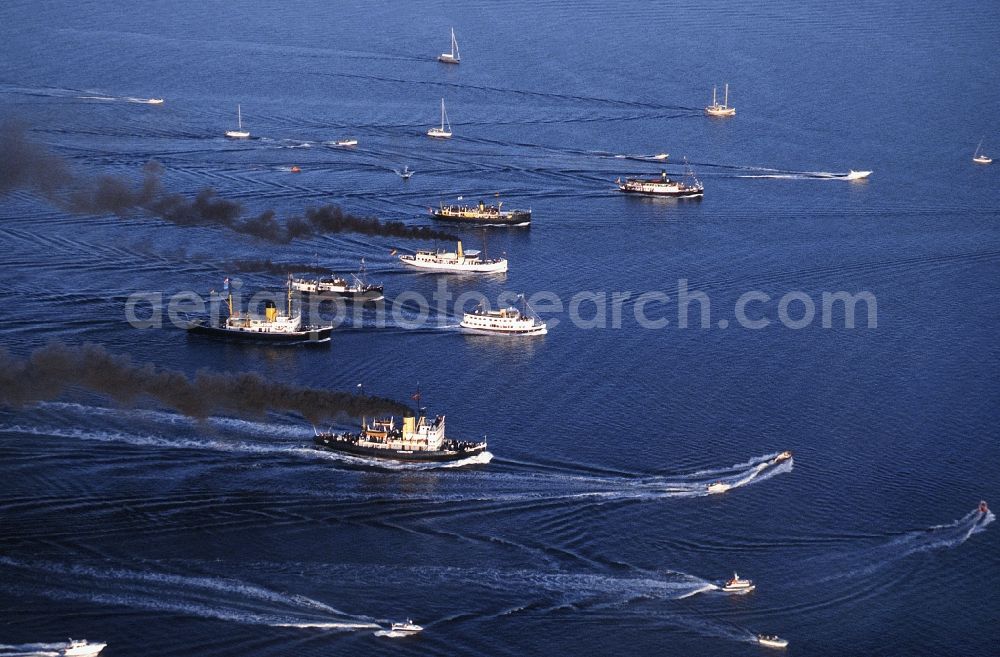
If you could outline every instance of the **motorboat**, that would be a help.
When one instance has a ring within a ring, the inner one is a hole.
[[[845,177],[845,179],[850,180],[855,180],[864,179],[870,176],[874,172],[869,170],[864,170],[860,171],[850,170],[848,174]]]
[[[981,500],[983,501],[980,501],[978,509],[980,513],[985,514],[989,513],[989,509],[987,504],[985,500]]]
[[[296,165],[294,165],[288,170],[292,173],[299,173],[301,172],[301,168]]]
[[[336,140],[334,143],[335,146],[340,147],[354,147],[358,145],[358,140],[354,138],[346,138],[344,139]]]
[[[776,635],[757,634],[757,642],[763,646],[772,648],[783,649],[788,646],[788,640],[780,638]]]
[[[772,463],[776,464],[792,458],[792,452],[787,450],[780,453],[772,459]]]
[[[748,593],[755,590],[755,585],[751,580],[739,578],[738,574],[734,572],[732,579],[728,580],[725,585],[720,590],[727,593],[741,594]]]
[[[391,624],[390,631],[398,633],[409,634],[415,634],[422,631],[424,628],[417,624],[413,623],[412,619],[408,619],[404,622],[395,622]]]
[[[55,653],[61,657],[96,657],[107,645],[107,643],[93,643],[86,640],[79,640],[69,639],[67,644]]]
[[[723,493],[731,489],[731,485],[723,482],[714,482],[709,484],[706,491],[710,494],[716,494]]]

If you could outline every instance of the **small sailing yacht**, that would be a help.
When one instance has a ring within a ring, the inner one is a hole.
[[[453,133],[446,112],[444,100],[442,97],[441,104],[441,124],[439,128],[437,127],[428,130],[426,134],[430,137],[435,138],[446,139],[451,138]]]
[[[992,158],[981,152],[982,140],[981,140],[974,154],[973,162],[980,164],[992,164]]]
[[[402,179],[407,180],[412,176],[414,172],[408,168],[408,165],[405,165],[403,170],[401,172],[397,172]]]
[[[459,64],[461,60],[455,35],[454,28],[451,28],[451,49],[450,53],[443,53],[438,56],[438,61],[444,63],[455,64]]]
[[[225,136],[229,138],[240,139],[250,138],[250,132],[242,129],[241,110],[239,103],[238,105],[238,129],[234,130],[230,130],[225,133]]]
[[[717,101],[717,88],[713,86],[713,101],[711,105],[705,108],[705,112],[710,116],[717,117],[729,117],[734,116],[736,112],[735,108],[728,106],[728,83],[725,83],[725,89],[724,102],[720,105]]]

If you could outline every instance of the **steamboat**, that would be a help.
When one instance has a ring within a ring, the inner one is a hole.
[[[302,342],[329,342],[334,326],[303,326],[301,312],[293,314],[291,278],[289,280],[287,298],[287,309],[284,314],[280,313],[273,300],[265,301],[265,312],[263,317],[251,315],[234,309],[228,277],[224,282],[229,317],[214,325],[205,320],[195,320],[186,327],[189,333],[244,341],[289,343]]]
[[[428,208],[429,214],[435,219],[447,221],[485,224],[524,225],[530,224],[532,212],[530,209],[516,209],[502,210],[503,202],[499,201],[494,205],[487,205],[483,200],[475,205],[453,204],[448,205],[441,203],[438,208]]]
[[[432,419],[425,417],[425,409],[421,408],[415,416],[403,416],[401,426],[397,426],[395,417],[377,418],[367,423],[363,418],[361,431],[356,433],[317,433],[314,440],[315,446],[320,449],[360,456],[406,461],[438,462],[464,459],[485,452],[487,447],[486,441],[479,442],[455,440],[445,437],[445,415],[439,415]]]
[[[661,172],[660,177],[651,179],[627,178],[623,181],[620,177],[615,181],[620,191],[627,193],[655,196],[674,197],[703,197],[703,184],[691,173],[692,182],[690,184],[669,179],[665,170]]]

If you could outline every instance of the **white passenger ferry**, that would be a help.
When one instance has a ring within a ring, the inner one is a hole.
[[[485,259],[479,250],[463,250],[462,242],[458,240],[455,252],[421,250],[413,254],[407,254],[399,256],[400,261],[404,264],[415,268],[439,272],[458,273],[502,273],[507,271],[508,263],[506,258]]]

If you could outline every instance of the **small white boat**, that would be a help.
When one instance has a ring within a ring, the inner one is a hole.
[[[245,130],[242,128],[241,109],[240,105],[238,103],[238,129],[234,130],[230,130],[225,133],[225,136],[229,138],[240,139],[250,138],[250,132]]]
[[[145,101],[148,104],[163,104],[165,99],[161,98],[151,98]]]
[[[868,177],[874,172],[869,170],[865,171],[861,171],[849,170],[849,173],[844,177],[848,180],[854,180],[863,179]]]
[[[731,489],[731,485],[721,482],[715,482],[708,485],[707,490],[708,494],[716,494],[723,493]]]
[[[441,104],[441,122],[440,127],[436,127],[428,130],[426,134],[430,137],[434,138],[447,139],[452,137],[452,129],[446,113],[444,100],[442,97]]]
[[[981,152],[982,140],[981,140],[974,154],[973,158],[973,162],[980,164],[992,164],[992,158]]]
[[[668,159],[669,155],[670,154],[663,152],[665,153],[659,153],[653,156],[653,159],[658,160],[664,160]]]
[[[438,61],[444,63],[455,64],[459,64],[461,59],[459,53],[457,41],[455,35],[453,27],[451,30],[451,51],[448,53],[443,53],[438,56]]]
[[[92,643],[85,640],[77,640],[69,639],[68,643],[56,653],[60,656],[71,657],[96,657],[107,645],[107,643]]]
[[[508,263],[506,258],[487,259],[482,256],[480,251],[473,250],[463,251],[462,242],[458,240],[456,251],[452,252],[421,250],[412,255],[407,254],[399,256],[400,261],[404,264],[415,268],[448,273],[502,273],[507,271]]]
[[[337,140],[333,143],[338,147],[353,147],[358,145],[358,140],[353,138],[349,138],[345,139]]]
[[[738,594],[748,593],[755,590],[755,585],[751,580],[739,578],[738,574],[734,572],[732,579],[728,580],[725,585],[720,589],[724,592]]]
[[[770,635],[758,634],[757,639],[758,643],[763,646],[780,649],[785,649],[788,645],[788,640],[779,637],[775,635]]]
[[[401,172],[397,172],[402,179],[407,180],[412,176],[414,172],[408,169],[408,164]]]
[[[780,453],[772,459],[772,463],[776,464],[792,458],[792,452],[787,450]]]
[[[736,111],[734,107],[728,107],[728,83],[725,83],[725,92],[724,101],[721,105],[717,101],[717,88],[713,86],[713,103],[705,108],[705,113],[714,117],[730,117],[735,115]]]
[[[422,631],[424,628],[417,624],[413,623],[412,619],[408,619],[404,622],[396,622],[391,624],[390,629],[391,632],[409,635],[415,634]]]
[[[524,313],[514,307],[503,308],[498,310],[487,310],[481,306],[470,313],[464,313],[463,319],[460,325],[465,332],[470,333],[521,336],[544,335],[548,332],[546,324],[533,314],[529,314],[529,309],[523,295],[521,296],[524,307]]]

